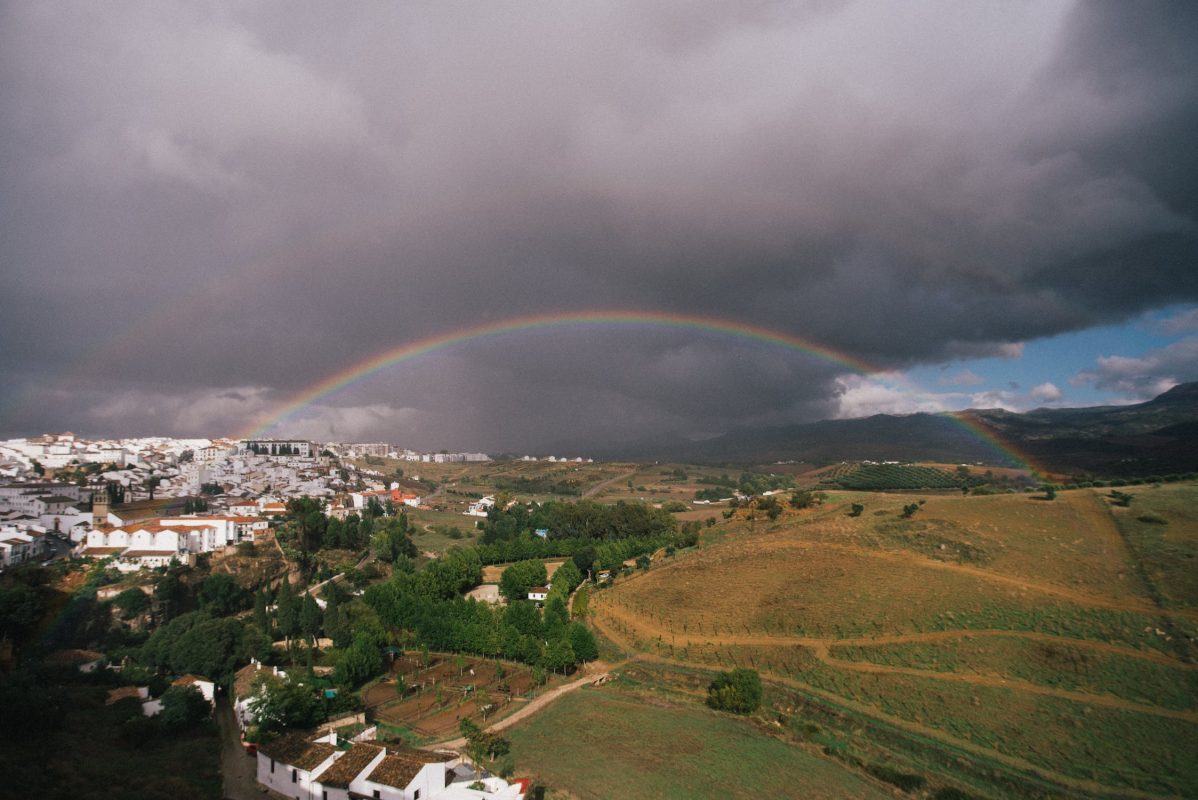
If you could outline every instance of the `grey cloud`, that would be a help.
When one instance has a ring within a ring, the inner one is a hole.
[[[1143,401],[1153,397],[1181,382],[1198,380],[1198,336],[1191,336],[1136,357],[1111,355],[1098,358],[1095,369],[1081,371],[1071,380],[1078,385],[1090,384],[1098,388],[1117,392],[1130,401]]]
[[[1026,339],[1113,322],[1198,297],[1195,171],[1196,13],[1191,4],[1047,3],[1013,7],[931,2],[892,9],[865,3],[604,3],[339,7],[332,4],[82,4],[47,2],[4,7],[0,34],[0,190],[2,326],[3,430],[26,434],[51,419],[88,418],[110,430],[199,433],[201,424],[235,429],[246,406],[234,390],[264,407],[386,348],[482,322],[563,310],[634,308],[716,316],[779,329],[887,369],[983,355],[1012,356]],[[541,333],[454,348],[334,395],[294,425],[464,446],[519,447],[575,436],[582,441],[810,419],[837,411],[836,366],[726,337],[633,330]],[[104,400],[125,391],[157,398],[152,416]]]

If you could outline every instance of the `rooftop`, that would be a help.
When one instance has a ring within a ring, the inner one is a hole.
[[[318,780],[324,785],[345,788],[382,752],[383,748],[368,744],[356,743],[318,776]]]
[[[192,685],[198,682],[212,682],[208,679],[194,674],[187,674],[178,678],[172,682],[172,686],[181,686]]]
[[[301,770],[312,771],[337,750],[333,745],[323,742],[309,742],[310,733],[294,732],[280,737],[260,747],[260,751],[270,758]]]
[[[274,670],[270,667],[265,666],[259,663],[250,663],[236,672],[234,680],[234,698],[241,698],[250,696],[254,680],[260,673],[273,674]]]
[[[431,752],[404,748],[388,754],[370,774],[367,780],[403,790],[427,764],[444,763],[447,759],[445,755]]]

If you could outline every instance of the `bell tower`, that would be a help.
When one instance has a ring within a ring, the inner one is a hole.
[[[103,528],[108,526],[108,515],[110,508],[110,501],[106,486],[104,489],[98,490],[93,493],[92,504],[92,528]]]

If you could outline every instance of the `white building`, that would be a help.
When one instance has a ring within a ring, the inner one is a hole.
[[[12,525],[0,526],[0,567],[9,567],[32,561],[42,560],[48,549],[44,535],[28,528],[23,529]]]
[[[172,682],[172,686],[194,686],[211,706],[215,704],[215,682],[193,674],[184,675]]]
[[[487,495],[470,504],[464,514],[479,517],[486,517],[489,511],[495,504],[495,500],[494,496]]]
[[[347,800],[351,798],[377,798],[381,800],[523,800],[526,783],[511,783],[485,773],[479,775],[457,755],[404,748],[386,748],[372,743],[354,743],[344,750],[339,749],[335,732],[315,738],[292,732],[260,747],[257,754],[257,777],[260,784],[284,796],[302,800],[319,797],[323,800]]]
[[[267,667],[255,659],[251,659],[250,664],[238,670],[234,677],[233,692],[233,707],[239,725],[242,730],[256,721],[249,706],[250,702],[257,694],[255,684],[260,676],[266,676],[285,679],[287,674],[276,667]]]

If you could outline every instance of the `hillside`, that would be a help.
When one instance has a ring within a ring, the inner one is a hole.
[[[1116,507],[1100,489],[1063,492],[1052,502],[1021,494],[933,497],[910,519],[900,515],[903,498],[863,492],[835,493],[821,509],[787,512],[775,523],[750,519],[744,510],[712,532],[710,547],[658,562],[599,594],[591,603],[597,629],[654,671],[653,684],[691,693],[705,685],[701,672],[748,666],[758,671],[769,688],[763,716],[847,764],[894,764],[931,785],[950,785],[976,797],[1174,797],[1198,793],[1198,768],[1186,749],[1198,732],[1197,585],[1185,565],[1198,554],[1198,486],[1189,483],[1134,490],[1130,508]],[[856,501],[866,512],[852,518],[846,511]]]

